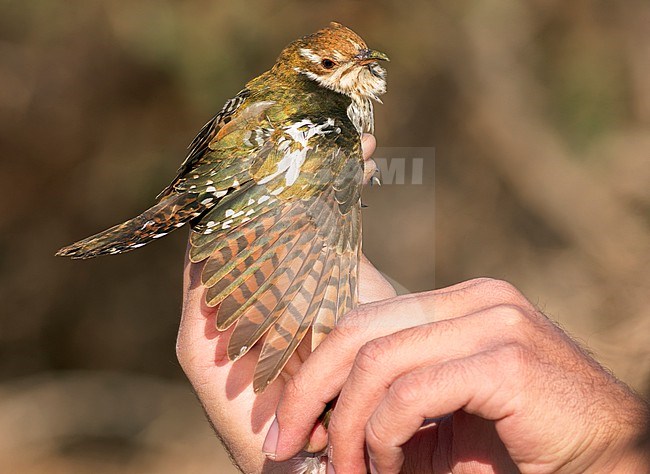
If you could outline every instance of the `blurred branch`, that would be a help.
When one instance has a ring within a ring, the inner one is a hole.
[[[531,42],[532,31],[528,27],[523,6],[511,6],[497,15],[484,15],[480,10],[467,20],[465,32],[474,55],[469,55],[469,62],[461,72],[472,114],[468,121],[469,132],[482,139],[490,136],[491,158],[502,174],[523,200],[580,249],[610,278],[626,279],[646,269],[650,252],[647,227],[612,191],[608,183],[599,181],[584,168],[559,137],[541,118],[541,112],[532,105],[540,90],[531,74],[516,57],[516,49]],[[645,261],[640,261],[638,256],[645,256]]]
[[[650,332],[647,326],[650,316],[648,296],[650,289],[650,230],[639,214],[616,192],[612,183],[601,181],[585,167],[543,117],[542,111],[535,105],[535,99],[542,96],[541,88],[526,65],[517,55],[521,49],[533,44],[533,26],[525,5],[513,1],[496,9],[494,2],[482,3],[470,12],[464,24],[463,34],[468,44],[467,62],[459,63],[455,72],[469,111],[466,122],[467,132],[481,142],[494,166],[526,205],[569,240],[577,250],[588,258],[603,284],[592,296],[601,302],[601,308],[617,310],[607,319],[617,321],[615,328],[595,343],[610,364],[614,364],[619,373],[626,370],[638,384],[650,367]],[[632,356],[640,363],[633,367],[628,361]]]

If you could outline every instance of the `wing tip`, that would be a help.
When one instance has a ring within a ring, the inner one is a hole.
[[[263,392],[275,379],[275,375],[272,379],[265,376],[264,377],[260,377],[256,375],[253,382],[253,387],[254,393],[258,394]]]
[[[73,253],[72,249],[69,247],[64,247],[60,249],[54,254],[54,256],[61,257],[72,257],[72,253]]]
[[[62,248],[57,251],[53,256],[60,257],[68,257],[72,259],[85,259],[90,258],[94,256],[94,254],[90,254],[84,250],[82,246],[77,243],[75,243],[68,246]]]

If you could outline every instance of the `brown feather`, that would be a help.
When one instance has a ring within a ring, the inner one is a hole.
[[[295,319],[286,318],[282,322],[278,320],[299,294],[308,276],[318,259],[319,253],[313,250],[323,245],[318,239],[313,239],[305,244],[300,253],[293,257],[294,261],[298,261],[300,264],[290,287],[272,313],[272,317],[276,322],[265,338],[260,357],[256,366],[253,386],[256,393],[266,387],[277,375],[287,360],[282,358],[285,350],[290,344],[292,335],[299,335],[299,329],[295,324]],[[293,261],[291,267],[298,267]],[[286,329],[283,325],[289,325]]]

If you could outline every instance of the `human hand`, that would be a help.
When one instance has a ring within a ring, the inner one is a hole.
[[[261,394],[255,394],[252,387],[253,373],[260,349],[253,347],[250,352],[236,362],[230,361],[227,356],[227,346],[232,330],[221,332],[216,329],[215,322],[216,308],[209,308],[204,303],[204,289],[199,282],[203,264],[191,264],[186,255],[184,274],[184,295],[182,316],[177,343],[177,355],[181,365],[198,396],[216,432],[239,466],[245,472],[288,470],[290,465],[268,462],[261,451],[264,436],[271,422],[286,379],[291,376],[309,354],[309,345],[301,345],[287,364],[282,375]],[[362,256],[360,270],[360,302],[368,302],[395,296],[394,289],[366,259]],[[376,146],[374,137],[366,135],[362,141],[366,166],[366,182],[370,179],[375,165],[370,158]],[[312,433],[312,446],[325,446],[326,440],[323,428]]]
[[[285,386],[269,438],[276,441],[275,458],[282,461],[295,453],[305,442],[314,423],[328,401],[339,395],[328,429],[332,464],[328,468],[341,474],[366,472],[365,449],[374,473],[418,472],[488,473],[499,472],[569,473],[598,472],[650,472],[650,461],[639,440],[647,433],[649,416],[646,404],[593,360],[508,283],[483,278],[436,291],[399,297],[360,307],[343,319]],[[438,423],[421,429],[425,420],[437,417]]]

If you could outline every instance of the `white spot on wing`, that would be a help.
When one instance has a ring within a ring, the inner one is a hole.
[[[243,141],[245,145],[251,147],[253,146],[250,140],[252,133],[252,131],[248,130],[250,131],[247,131],[244,137]]]
[[[289,136],[299,147],[290,152],[286,152],[282,159],[278,162],[276,171],[260,180],[258,184],[265,184],[281,174],[285,172],[285,178],[286,186],[290,186],[294,184],[298,178],[300,173],[301,167],[305,160],[308,152],[314,148],[308,144],[312,138],[317,135],[323,136],[336,130],[331,130],[335,123],[333,119],[329,118],[324,122],[319,124],[315,124],[308,119],[304,119],[289,126],[284,128],[285,134]],[[292,147],[288,146],[282,148],[287,150]]]
[[[222,229],[224,230],[230,228],[230,223],[231,225],[234,221],[233,219],[229,219],[229,220],[224,221],[222,225]]]

